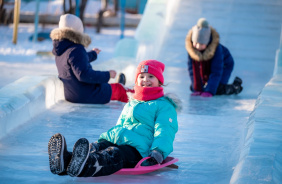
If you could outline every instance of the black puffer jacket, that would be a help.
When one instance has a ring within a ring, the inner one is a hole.
[[[53,51],[52,51],[55,56],[56,64],[58,70],[59,76],[64,85],[64,89],[65,99],[69,102],[80,103],[104,104],[109,102],[112,94],[111,87],[108,83],[110,76],[109,71],[94,71],[89,63],[97,59],[97,53],[94,51],[86,52],[85,47],[89,45],[91,41],[90,37],[88,35],[77,32],[70,29],[61,29],[57,28],[52,31],[50,36],[53,41]]]

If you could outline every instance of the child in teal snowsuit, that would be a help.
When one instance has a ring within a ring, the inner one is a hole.
[[[154,164],[161,163],[173,150],[173,143],[178,127],[176,108],[178,108],[177,100],[164,95],[162,85],[164,82],[163,73],[165,65],[157,60],[146,60],[139,64],[136,71],[135,82],[135,92],[132,99],[126,104],[118,120],[116,125],[106,132],[101,134],[97,142],[89,144],[88,140],[84,138],[79,139],[75,144],[72,153],[68,152],[64,136],[58,133],[52,136],[48,144],[48,148],[50,167],[51,172],[55,174],[67,174],[71,176],[86,177],[92,177],[109,175],[114,173],[123,168],[132,168],[144,157],[152,157],[148,160],[148,164]]]

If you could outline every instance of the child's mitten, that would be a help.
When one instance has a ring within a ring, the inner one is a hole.
[[[207,92],[204,92],[200,95],[203,97],[212,97],[213,95],[211,93]]]
[[[150,162],[158,162],[156,163],[155,164],[159,163],[159,164],[163,162],[163,158],[162,154],[158,151],[157,150],[153,150],[149,155],[151,158],[147,160]]]

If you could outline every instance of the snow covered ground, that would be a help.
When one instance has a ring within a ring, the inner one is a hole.
[[[188,0],[151,0],[137,30],[127,29],[126,36],[132,39],[120,43],[118,50],[123,50],[124,59],[120,56],[114,61],[112,57],[116,57],[115,46],[119,40],[119,28],[109,28],[102,30],[102,34],[97,35],[91,26],[85,29],[94,41],[89,47],[100,47],[102,51],[97,62],[92,67],[107,69],[116,68],[121,71],[123,66],[134,65],[139,61],[146,58],[158,59],[166,64],[165,79],[167,84],[165,91],[177,94],[183,102],[183,110],[178,116],[179,128],[174,145],[174,151],[171,156],[179,158],[178,170],[166,168],[149,174],[137,176],[111,176],[96,178],[75,178],[54,175],[49,172],[47,146],[50,137],[55,133],[59,132],[65,135],[69,151],[78,138],[85,137],[94,142],[101,133],[107,130],[115,124],[124,104],[119,102],[111,102],[105,105],[92,105],[74,104],[64,101],[60,102],[13,130],[6,136],[0,139],[0,175],[1,183],[173,183],[282,183],[282,133],[281,99],[282,87],[281,70],[273,77],[276,52],[279,47],[282,18],[282,1],[272,0],[229,1],[217,0],[211,2],[203,0],[196,1]],[[240,76],[243,80],[244,91],[236,96],[216,96],[212,98],[190,97],[189,84],[186,62],[187,55],[184,45],[185,35],[200,17],[206,17],[212,26],[217,29],[221,36],[221,42],[229,48],[236,62],[234,71],[231,77]],[[21,25],[19,30],[19,41],[17,45],[12,44],[12,28],[0,26],[0,33],[3,35],[0,42],[0,70],[1,76],[0,87],[5,85],[25,75],[43,75],[47,74],[56,75],[56,69],[54,63],[54,58],[47,56],[36,56],[36,51],[49,51],[52,47],[51,41],[47,40],[37,43],[33,43],[27,40],[33,31],[33,25]],[[128,69],[124,71],[128,78],[132,77],[132,72]],[[133,54],[137,43],[138,49],[134,58]],[[130,79],[128,85],[133,85]],[[127,48],[126,53],[122,48]]]

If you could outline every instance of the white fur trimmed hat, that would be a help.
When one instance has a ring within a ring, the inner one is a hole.
[[[211,29],[208,22],[205,18],[200,18],[197,23],[192,29],[192,42],[203,44],[207,45],[209,42],[211,33]]]
[[[52,40],[56,40],[67,39],[77,44],[81,44],[85,47],[87,47],[89,46],[91,42],[91,38],[86,34],[84,32],[83,24],[80,18],[74,15],[70,14],[65,14],[60,16],[59,27],[52,30],[50,34],[50,36]]]
[[[78,32],[83,33],[84,31],[83,24],[80,18],[74,15],[70,14],[63,14],[65,15],[61,15],[60,18],[59,25],[59,29],[61,29],[68,28]]]

